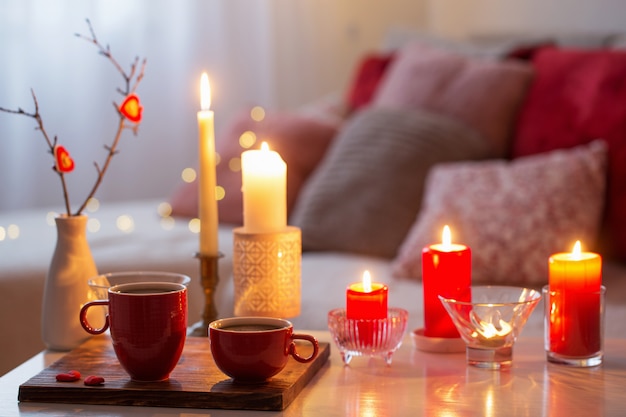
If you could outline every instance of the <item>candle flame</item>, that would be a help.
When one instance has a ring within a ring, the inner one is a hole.
[[[451,233],[450,229],[448,225],[444,225],[442,233],[442,246],[443,246],[445,250],[450,250],[451,246],[451,241],[452,241],[451,237]]]
[[[264,151],[269,151],[269,144],[268,146],[267,142],[263,141],[261,145],[261,150]]]
[[[506,321],[500,320],[499,324],[495,325],[492,323],[487,323],[483,324],[483,329],[477,329],[478,333],[479,332],[486,338],[500,337],[508,335],[511,332],[512,328]]]
[[[581,243],[580,241],[576,241],[572,251],[572,255],[573,259],[577,260],[581,260],[581,256],[582,252],[581,247]]]
[[[363,274],[362,282],[363,286],[363,290],[368,293],[372,291],[371,278],[370,272],[366,270]]]
[[[210,110],[211,102],[211,93],[208,75],[205,71],[201,76],[201,110],[205,111],[206,110]]]
[[[510,334],[513,329],[509,323],[499,317],[500,315],[497,310],[493,317],[489,317],[489,321],[483,321],[473,310],[470,314],[470,322],[474,325],[475,331],[472,335],[474,337],[480,336],[485,339],[491,339],[497,337],[501,338]]]

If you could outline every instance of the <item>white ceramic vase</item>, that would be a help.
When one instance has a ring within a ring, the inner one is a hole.
[[[48,349],[66,351],[75,348],[90,336],[81,326],[79,319],[79,313],[83,304],[93,298],[88,285],[88,279],[97,275],[97,269],[86,236],[87,216],[82,215],[76,216],[63,215],[56,218],[57,242],[46,278],[44,290],[42,310],[42,339]]]

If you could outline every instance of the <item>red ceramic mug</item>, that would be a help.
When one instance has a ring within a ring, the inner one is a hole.
[[[101,334],[109,328],[114,349],[119,362],[134,381],[158,381],[167,379],[179,360],[185,343],[187,327],[187,290],[184,284],[165,282],[141,282],[116,285],[108,289],[108,300],[97,300],[86,303],[80,311],[80,320],[84,329],[91,334]],[[92,306],[108,306],[108,312],[103,328],[93,328],[88,321],[87,312]]]
[[[293,324],[287,320],[265,317],[233,317],[214,321],[209,324],[209,333],[211,352],[218,368],[237,382],[252,383],[262,382],[277,374],[286,366],[289,356],[293,357],[296,361],[304,363],[311,362],[318,354],[318,341],[311,335],[293,333]],[[297,351],[295,339],[307,340],[313,347],[313,352],[307,357],[301,356]]]

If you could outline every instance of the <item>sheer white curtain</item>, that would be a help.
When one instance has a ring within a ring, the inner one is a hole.
[[[195,0],[1,0],[0,5],[0,107],[34,110],[30,90],[36,91],[46,129],[69,150],[76,163],[76,169],[68,178],[73,206],[81,203],[95,179],[94,160],[101,164],[105,154],[103,146],[110,143],[116,127],[116,115],[110,103],[121,100],[115,90],[121,83],[121,77],[91,44],[75,37],[75,33],[88,34],[85,18],[90,18],[99,40],[108,44],[118,61],[126,68],[137,54],[148,59],[145,78],[138,90],[145,111],[138,137],[126,132],[97,196],[102,201],[166,197],[178,183],[181,170],[196,164],[197,144],[196,113],[199,107],[199,81],[202,70],[210,75],[217,132],[243,105],[256,104],[272,109],[295,108],[331,92],[343,93],[356,62],[364,52],[376,48],[390,25],[419,27],[422,22],[423,0]],[[59,179],[51,170],[53,161],[39,132],[34,131],[34,120],[0,112],[0,210],[45,206],[64,207]]]
[[[13,109],[20,107],[29,112],[34,110],[30,89],[35,91],[47,131],[69,150],[76,163],[76,171],[66,176],[74,209],[81,203],[95,179],[94,161],[102,164],[105,154],[104,145],[110,144],[115,131],[117,117],[111,103],[122,99],[115,89],[122,84],[122,78],[109,62],[98,54],[94,46],[74,36],[75,33],[90,34],[84,18],[89,18],[100,41],[109,45],[115,57],[127,69],[136,55],[148,59],[145,77],[138,90],[144,109],[144,118],[137,137],[127,130],[97,196],[102,200],[117,200],[142,197],[166,197],[178,181],[182,168],[195,165],[197,144],[196,113],[199,107],[199,79],[202,71],[208,71],[211,79],[217,128],[244,101],[268,102],[272,83],[262,78],[269,75],[271,54],[267,54],[267,15],[264,2],[248,1],[222,1],[118,0],[96,1],[61,0],[3,0],[0,4],[0,106]],[[49,205],[63,207],[60,180],[51,170],[53,162],[40,132],[34,130],[34,119],[0,112],[0,210]]]

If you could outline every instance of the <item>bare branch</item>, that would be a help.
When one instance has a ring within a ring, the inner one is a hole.
[[[32,118],[36,121],[36,125],[35,129],[41,131],[48,146],[48,152],[54,157],[54,148],[57,143],[57,135],[54,136],[53,140],[51,140],[44,126],[43,120],[39,112],[39,107],[37,98],[35,92],[31,88],[31,93],[35,109],[34,113],[25,112],[21,107],[15,110],[0,108],[3,112],[21,115]],[[56,169],[56,160],[53,169],[59,176],[61,181],[64,198],[67,214],[70,215],[71,211],[66,183],[65,181],[64,174]]]
[[[139,61],[138,56],[132,64],[129,75],[125,72],[112,55],[109,45],[103,47],[96,38],[91,22],[87,20],[88,25],[91,33],[91,40],[98,48],[100,53],[109,59],[109,60],[118,71],[123,78],[125,83],[125,89],[117,89],[123,96],[127,96],[136,89],[143,78],[145,69],[145,58],[139,73],[135,76],[137,65]],[[97,174],[98,175],[95,183],[84,202],[75,214],[79,215],[86,206],[88,202],[95,194],[110,164],[112,157],[118,153],[117,148],[123,130],[127,128],[125,116],[121,113],[117,104],[113,102],[115,110],[119,117],[119,121],[117,130],[111,145],[104,147],[108,152],[101,169],[96,163]],[[133,78],[135,78],[134,84],[131,91],[130,85]],[[136,125],[134,132],[138,130]]]
[[[89,42],[94,44],[99,49],[99,53],[107,58],[114,66],[123,77],[128,86],[130,79],[116,60],[112,55],[109,46],[104,47],[97,39],[91,23],[89,19],[85,19],[89,28],[91,34],[91,38],[78,34],[76,36]]]
[[[134,93],[138,86],[141,81],[143,80],[145,68],[147,63],[147,59],[144,58],[142,62],[141,68],[139,73],[136,78],[135,83],[132,87],[131,91],[128,93]]]
[[[76,36],[93,44],[97,47],[99,54],[107,58],[124,79],[125,89],[118,88],[115,90],[125,97],[136,90],[144,75],[146,60],[143,60],[139,73],[136,72],[140,61],[139,56],[131,63],[129,75],[124,71],[112,54],[109,45],[103,46],[98,40],[90,20],[85,19],[91,36],[85,36],[77,33]],[[117,147],[122,134],[125,129],[131,129],[137,135],[138,123],[131,125],[127,124],[126,118],[121,112],[117,104],[112,103],[119,118],[118,126],[111,144],[103,146],[107,152],[102,168],[98,163],[94,162],[97,175],[96,180],[87,197],[74,215],[80,215],[85,208],[88,202],[95,194],[104,177],[113,156],[118,153]],[[32,118],[36,121],[35,129],[41,131],[47,143],[49,152],[54,156],[54,149],[58,142],[57,135],[51,140],[44,126],[40,112],[37,97],[31,88],[31,93],[35,109],[34,113],[29,113],[20,108],[16,110],[0,107],[0,112],[22,115]],[[58,170],[55,162],[53,169],[59,176],[61,181],[67,214],[72,216],[64,173]]]

